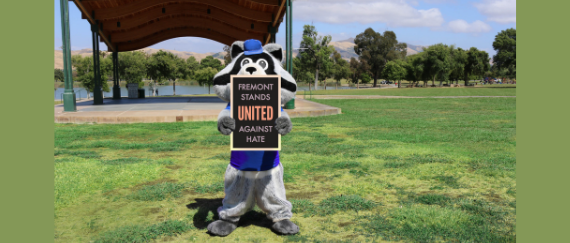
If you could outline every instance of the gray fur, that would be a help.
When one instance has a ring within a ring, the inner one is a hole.
[[[235,223],[230,222],[222,220],[218,220],[211,223],[207,226],[208,231],[213,234],[215,235],[222,236],[226,236],[233,232],[237,227],[237,224]]]
[[[282,116],[278,118],[277,117],[275,127],[278,133],[282,135],[286,135],[287,134],[291,131],[293,126],[291,121],[289,117]]]
[[[274,223],[272,227],[274,230],[282,234],[287,235],[295,234],[299,232],[299,227],[288,219],[286,219]]]
[[[292,218],[292,204],[286,199],[285,190],[283,179],[283,167],[280,163],[277,167],[267,171],[240,171],[228,165],[225,176],[225,197],[223,200],[223,206],[218,209],[219,218],[231,222],[238,222],[240,217],[252,208],[256,202],[259,208],[267,213],[268,218],[275,222]]]
[[[235,130],[235,119],[234,119],[229,116],[222,116],[218,121],[218,129],[222,134],[227,135],[228,135]]]
[[[231,89],[230,84],[226,84],[228,85],[214,85],[214,91],[219,98],[227,102],[230,102],[231,93]]]

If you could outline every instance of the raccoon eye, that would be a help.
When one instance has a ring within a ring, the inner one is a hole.
[[[243,60],[242,61],[241,66],[247,65],[248,64],[252,62],[251,59],[247,58]]]
[[[257,61],[257,64],[263,68],[265,70],[267,69],[268,65],[266,60],[262,59],[261,59]]]

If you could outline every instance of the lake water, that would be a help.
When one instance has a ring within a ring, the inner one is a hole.
[[[187,95],[208,94],[208,86],[188,85],[176,85],[176,95]],[[154,86],[155,90],[158,88],[158,96],[169,95],[173,95],[173,85],[167,86]],[[82,88],[74,88],[75,93],[77,98],[82,99],[87,98],[87,94],[86,89]],[[54,93],[54,99],[58,100],[62,99],[62,95],[65,89],[63,88],[58,88]],[[128,96],[128,90],[124,85],[120,87],[121,91],[121,96]],[[145,86],[145,96],[150,96],[150,90],[149,86]],[[111,92],[103,92],[105,97],[112,97],[112,86],[111,88]],[[299,86],[298,91],[304,90],[308,91],[309,87],[307,86]],[[338,87],[338,89],[353,89],[356,87]],[[334,86],[327,86],[327,90],[334,89]],[[214,93],[213,87],[210,87],[210,92]],[[88,97],[93,97],[92,91]],[[319,88],[323,88],[320,85]],[[314,87],[310,88],[313,89]]]

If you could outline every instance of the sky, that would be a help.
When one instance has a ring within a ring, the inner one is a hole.
[[[501,31],[510,28],[516,28],[516,0],[483,0],[471,1],[449,0],[294,0],[293,5],[293,48],[298,48],[302,37],[303,26],[313,24],[320,35],[332,35],[332,41],[339,41],[354,37],[370,27],[377,32],[382,33],[387,30],[394,31],[399,42],[405,42],[409,44],[427,46],[439,43],[456,46],[465,49],[473,47],[486,51],[492,56],[496,53],[493,49],[492,44],[496,35]],[[161,42],[149,47],[201,53],[223,51],[223,44],[207,39],[196,37],[182,37]],[[90,27],[87,20],[81,19],[81,13],[72,1],[69,6],[71,49],[76,50],[87,48],[92,48]],[[60,0],[54,0],[54,34],[55,50],[60,49],[61,43]],[[286,21],[284,17],[277,34],[277,42],[285,47],[285,31]],[[100,50],[107,50],[105,43],[100,43]]]

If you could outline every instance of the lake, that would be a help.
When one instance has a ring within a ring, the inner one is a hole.
[[[187,95],[208,94],[208,86],[188,85],[176,85],[176,95]],[[158,88],[158,96],[169,95],[173,95],[173,85],[160,85],[158,86],[154,86],[155,90]],[[86,89],[82,88],[74,88],[77,99],[82,99],[87,98],[87,94]],[[65,89],[63,88],[57,88],[54,93],[54,99],[58,100],[62,99],[62,95]],[[120,86],[121,92],[121,96],[128,96],[127,88],[122,85]],[[150,96],[150,90],[149,86],[145,86],[145,96]],[[112,86],[111,88],[111,92],[103,92],[104,97],[112,97]],[[307,86],[299,86],[298,91],[304,90],[308,91],[309,87]],[[356,87],[338,87],[338,89],[353,89]],[[334,86],[327,86],[327,90],[330,89],[334,89]],[[213,87],[210,87],[211,93],[214,93]],[[93,97],[92,91],[89,97]],[[319,88],[323,88],[320,85]],[[314,87],[310,88],[313,89]]]

